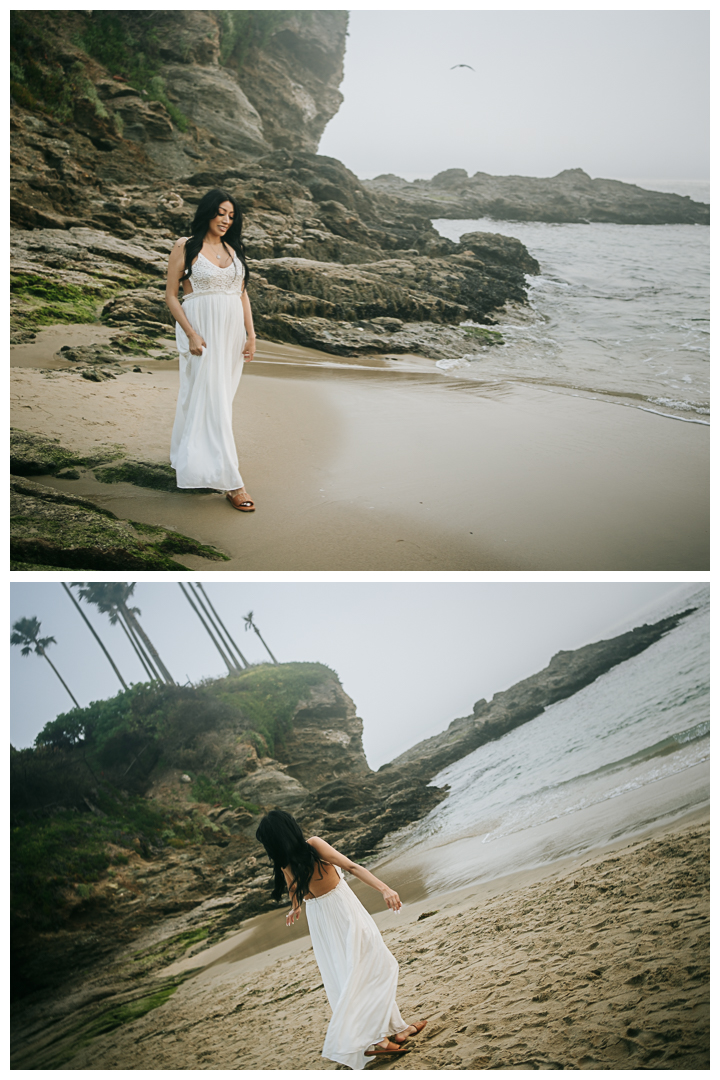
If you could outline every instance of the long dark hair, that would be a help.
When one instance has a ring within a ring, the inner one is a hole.
[[[263,845],[268,856],[274,865],[275,883],[272,898],[279,901],[287,888],[283,867],[289,868],[296,884],[296,901],[300,905],[308,890],[310,880],[317,865],[322,875],[322,862],[318,853],[305,839],[299,824],[291,814],[281,810],[271,810],[261,821],[256,832],[256,837]]]
[[[242,215],[238,204],[231,194],[221,189],[212,189],[203,196],[197,207],[191,227],[191,234],[185,245],[185,266],[183,278],[190,278],[193,261],[200,252],[211,221],[218,215],[220,205],[224,202],[231,202],[234,212],[233,221],[222,240],[223,245],[227,245],[235,251],[244,268],[244,282],[246,286],[249,278],[249,270],[247,264],[244,245],[241,240],[242,226]]]

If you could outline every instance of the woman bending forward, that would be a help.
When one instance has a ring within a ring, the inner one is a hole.
[[[427,1025],[425,1020],[406,1026],[395,1001],[399,965],[385,945],[375,923],[341,875],[341,868],[382,893],[388,908],[398,912],[401,904],[398,894],[365,869],[356,864],[317,836],[306,841],[296,820],[285,811],[273,810],[261,820],[256,834],[274,865],[275,873],[274,899],[279,900],[287,887],[293,904],[285,922],[289,926],[300,917],[304,901],[313,948],[332,1012],[322,1052],[322,1056],[355,1069],[362,1069],[370,1057],[406,1053],[408,1048],[400,1045]]]
[[[176,471],[178,488],[209,488],[226,492],[228,501],[238,510],[248,512],[256,509],[243,484],[232,429],[232,402],[238,387],[244,361],[251,361],[256,348],[250,302],[247,293],[248,270],[241,238],[242,218],[234,198],[222,190],[213,189],[200,200],[191,228],[191,237],[178,239],[170,255],[165,300],[176,321],[176,340],[179,353],[180,385],[171,443],[171,464]],[[182,283],[183,303],[178,300],[178,286]]]

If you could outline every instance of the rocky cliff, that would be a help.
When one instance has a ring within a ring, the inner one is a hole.
[[[392,174],[385,174],[363,182],[369,190],[398,198],[410,208],[435,218],[467,219],[480,218],[513,221],[539,221],[559,223],[611,222],[621,224],[709,224],[710,207],[684,196],[647,190],[621,181],[592,178],[580,168],[564,170],[552,178],[513,176],[494,176],[481,171],[471,176],[463,169],[447,169],[429,180],[406,181]]]
[[[517,240],[476,234],[458,244],[440,238],[429,218],[393,195],[371,192],[338,161],[315,154],[324,127],[339,106],[347,15],[341,12],[93,12],[12,13],[12,169],[11,190],[14,341],[28,341],[46,323],[103,321],[121,331],[110,350],[115,360],[152,349],[171,327],[162,295],[164,273],[173,239],[186,233],[199,198],[211,186],[224,186],[240,203],[252,276],[251,294],[260,335],[352,357],[364,352],[410,352],[440,359],[496,344],[497,334],[478,339],[459,326],[464,322],[489,323],[506,302],[526,302],[526,274],[538,273],[538,264]]]

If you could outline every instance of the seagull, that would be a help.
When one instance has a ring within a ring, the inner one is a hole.
[[[457,68],[467,68],[470,70],[475,71],[475,70],[472,66],[465,64],[456,64],[458,65],[453,65],[450,70],[453,70]]]

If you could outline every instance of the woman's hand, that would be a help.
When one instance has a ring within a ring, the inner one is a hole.
[[[256,349],[256,339],[254,334],[247,336],[243,350],[244,361],[249,363],[253,359]]]
[[[291,926],[295,921],[299,921],[301,914],[301,908],[292,908],[286,915],[286,926]]]
[[[387,887],[382,890],[382,894],[388,908],[394,911],[399,911],[402,905],[398,893]]]
[[[188,335],[189,345],[191,354],[198,356],[202,355],[202,349],[207,347],[205,341],[201,335],[196,332],[193,332]]]

